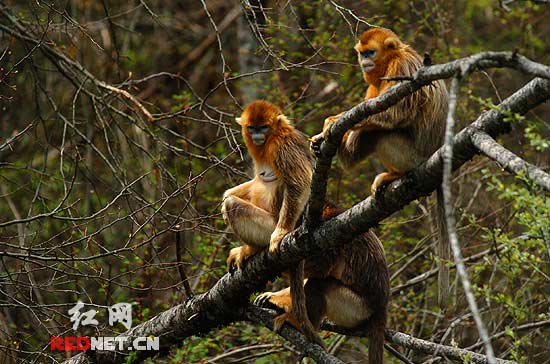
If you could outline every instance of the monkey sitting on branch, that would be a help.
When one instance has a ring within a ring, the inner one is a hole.
[[[315,330],[319,330],[322,320],[326,319],[338,326],[350,329],[366,329],[369,341],[368,364],[383,364],[384,335],[389,295],[389,273],[382,244],[373,232],[369,230],[341,247],[305,259],[304,269],[305,283],[304,288],[307,314]],[[298,328],[296,321],[292,314],[292,287],[275,292],[266,292],[256,297],[255,304],[268,307],[272,306],[285,312],[288,321]],[[339,214],[342,211],[328,201],[324,206],[322,216],[325,221]]]
[[[254,179],[225,191],[222,209],[223,218],[243,245],[230,251],[227,265],[241,270],[244,260],[268,246],[271,253],[277,251],[281,239],[294,228],[303,211],[309,196],[313,167],[309,148],[306,138],[294,128],[278,108],[265,101],[256,101],[247,106],[237,121],[242,127],[243,137],[254,162]],[[370,329],[370,364],[382,364],[385,319],[389,290],[388,271],[382,246],[374,234],[369,232],[360,236],[344,247],[315,257],[310,257],[290,270],[290,288],[275,293],[267,292],[259,296],[255,302],[264,305],[270,303],[283,310],[282,314],[275,319],[274,327],[276,331],[287,321],[304,333],[309,340],[324,345],[317,332],[322,318],[327,318],[339,325],[350,328],[364,325]],[[326,219],[333,216],[338,212],[327,204],[323,215]],[[304,273],[308,279],[304,286]]]
[[[448,93],[444,80],[438,80],[401,100],[396,104],[384,111],[370,116],[346,132],[338,149],[338,157],[346,169],[351,167],[367,156],[375,154],[387,171],[377,175],[371,186],[372,195],[384,185],[401,177],[431,156],[443,143],[446,117],[448,106]],[[364,79],[368,85],[365,100],[374,98],[384,93],[400,79],[411,79],[415,72],[423,66],[422,58],[412,47],[402,42],[393,31],[383,28],[373,28],[361,34],[355,48]],[[449,269],[447,265],[450,258],[450,249],[444,217],[442,189],[438,188],[436,192],[437,199],[436,220],[438,226],[439,286],[439,305],[443,308],[447,307],[449,295]],[[329,117],[325,120],[322,133],[311,138],[313,149],[318,148],[320,144],[328,135],[332,124],[344,113]]]
[[[283,237],[293,230],[308,200],[313,171],[312,158],[306,138],[292,126],[280,109],[266,101],[258,100],[248,105],[236,121],[241,125],[244,139],[249,152],[254,162],[254,179],[226,191],[223,196],[222,213],[225,221],[244,245],[231,249],[227,261],[228,268],[235,267],[240,270],[244,261],[252,255],[268,246],[270,254],[276,252]],[[295,319],[292,323],[305,334],[308,340],[324,345],[307,316],[303,284],[304,274],[302,261],[289,272],[292,290],[293,304],[291,308]],[[275,331],[287,320],[286,314],[275,318]]]

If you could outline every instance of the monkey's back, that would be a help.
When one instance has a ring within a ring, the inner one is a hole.
[[[368,297],[369,303],[375,314],[385,312],[389,297],[389,274],[383,246],[375,234],[370,230],[365,233],[357,237],[349,244],[343,245],[341,256],[345,258],[344,267],[340,280],[356,293],[362,296]]]
[[[373,311],[373,315],[378,317],[385,321],[386,309],[389,298],[389,273],[382,243],[373,232],[369,230],[340,247],[331,250],[319,255],[308,257],[305,262],[305,271],[306,277],[322,277],[333,276],[357,294],[363,297],[367,297],[370,307]],[[334,204],[326,201],[323,211],[323,220],[326,221],[343,211]]]

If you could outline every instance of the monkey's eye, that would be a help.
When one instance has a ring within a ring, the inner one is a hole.
[[[375,56],[377,52],[376,51],[375,49],[369,49],[360,53],[362,57],[367,58],[371,58]]]
[[[269,128],[269,126],[267,125],[263,125],[259,126],[248,126],[247,129],[248,133],[251,134],[265,134],[268,132]]]
[[[268,132],[270,128],[268,125],[262,125],[264,126],[260,126],[259,129],[260,133],[263,133],[264,134]]]

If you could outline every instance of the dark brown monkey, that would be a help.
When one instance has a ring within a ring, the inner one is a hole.
[[[313,256],[306,259],[304,272],[306,277],[305,290],[307,313],[314,328],[318,330],[323,319],[327,319],[339,326],[347,328],[364,328],[368,330],[369,344],[369,364],[381,364],[383,360],[383,353],[384,333],[389,292],[389,276],[383,248],[381,243],[373,232],[369,231],[355,238],[351,243],[317,256]],[[290,287],[277,292],[267,292],[260,295],[256,298],[255,303],[262,306],[271,304],[285,311],[287,321],[296,326],[295,320],[292,316],[292,299],[290,295]],[[323,213],[324,220],[328,220],[339,213],[335,206],[326,204]]]
[[[379,187],[400,177],[417,166],[428,158],[442,145],[448,104],[448,94],[445,84],[442,80],[437,80],[431,85],[422,88],[385,111],[371,116],[347,132],[344,136],[338,151],[338,157],[347,169],[368,155],[375,154],[387,170],[377,176],[370,187],[373,195]],[[364,78],[368,85],[365,99],[371,99],[383,93],[396,82],[384,78],[399,76],[412,76],[423,64],[423,60],[413,48],[399,40],[396,34],[390,30],[382,28],[374,28],[361,34],[355,48]],[[440,259],[439,268],[439,302],[442,309],[447,305],[449,293],[449,270],[446,264],[450,257],[450,249],[444,221],[442,191],[438,189],[436,219],[439,225],[438,254]],[[322,133],[312,138],[314,146],[327,136],[331,125],[340,115],[326,118]]]
[[[312,158],[306,138],[290,124],[279,108],[265,101],[255,101],[247,106],[237,121],[242,127],[242,133],[249,152],[254,162],[254,176],[252,180],[225,191],[222,209],[224,219],[236,235],[244,244],[240,247],[231,250],[227,262],[229,267],[236,266],[239,270],[248,257],[267,247],[271,253],[276,251],[282,238],[294,228],[308,200],[312,175]],[[290,273],[293,301],[292,311],[299,329],[311,340],[322,345],[322,341],[307,318],[303,285],[303,268],[301,262]],[[277,329],[284,323],[286,316],[282,315],[275,320]]]

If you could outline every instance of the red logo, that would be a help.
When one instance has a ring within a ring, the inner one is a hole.
[[[50,350],[59,350],[64,351],[62,350],[73,351],[75,350],[80,351],[85,351],[90,349],[91,343],[89,338],[85,336],[69,336],[65,337],[51,337],[50,342]]]

